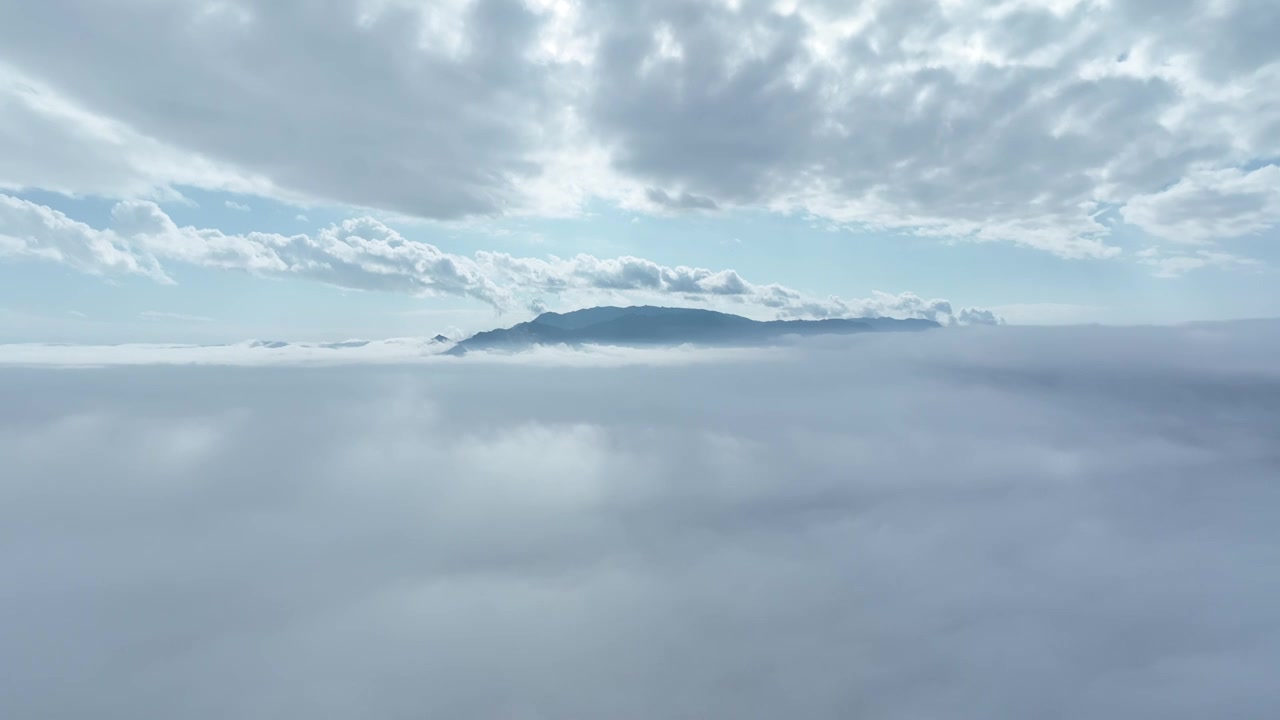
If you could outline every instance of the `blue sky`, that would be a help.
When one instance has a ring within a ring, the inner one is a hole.
[[[0,9],[0,157],[0,337],[3,342],[227,342],[254,337],[325,339],[463,333],[525,319],[537,309],[634,302],[706,306],[763,317],[890,315],[1035,323],[1166,323],[1280,315],[1276,241],[1280,231],[1280,109],[1264,99],[1280,93],[1280,54],[1249,28],[1274,26],[1280,14],[1268,3],[1188,3],[1200,33],[1132,2],[919,3],[909,18],[894,4],[872,3],[844,12],[817,3],[654,3],[628,9],[605,3],[495,0],[433,4],[178,2],[169,7],[67,1],[62,9],[26,4]],[[1233,52],[1211,53],[1205,37],[1232,42]]]

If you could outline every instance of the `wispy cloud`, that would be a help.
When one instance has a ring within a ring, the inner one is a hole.
[[[1262,265],[1260,261],[1227,253],[1207,250],[1197,250],[1186,252],[1175,251],[1171,252],[1152,247],[1139,251],[1137,255],[1139,262],[1151,268],[1155,277],[1170,278],[1180,277],[1191,271],[1209,267],[1226,268],[1241,268],[1258,267]]]
[[[204,316],[162,311],[144,311],[138,314],[140,318],[151,320],[177,321],[184,322],[212,322],[213,318]]]

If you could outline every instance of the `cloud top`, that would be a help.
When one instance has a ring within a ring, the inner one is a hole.
[[[988,329],[836,339],[795,353],[730,363],[595,368],[457,363],[419,367],[0,369],[0,518],[6,633],[0,648],[0,713],[8,717],[497,717],[923,717],[1063,716],[1113,718],[1273,717],[1279,587],[1273,572],[1275,529],[1280,330],[1273,322],[1167,328]]]

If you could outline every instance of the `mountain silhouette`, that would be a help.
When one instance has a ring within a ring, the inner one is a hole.
[[[757,344],[789,335],[845,334],[863,332],[914,331],[941,327],[932,320],[880,318],[758,321],[735,315],[703,309],[656,307],[652,306],[618,307],[607,306],[591,308],[565,313],[546,312],[530,321],[507,328],[481,332],[458,343],[447,354],[462,355],[469,351],[487,349],[516,350],[536,345],[557,344],[597,344],[631,346],[673,345],[688,343],[706,345],[746,345]]]

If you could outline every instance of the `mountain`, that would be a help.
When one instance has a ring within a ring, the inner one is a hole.
[[[482,332],[458,343],[446,354],[463,355],[469,350],[492,349],[515,350],[535,345],[554,344],[598,344],[632,346],[668,345],[689,343],[708,345],[751,345],[790,335],[842,334],[862,332],[912,331],[939,327],[938,323],[929,320],[880,318],[758,321],[736,315],[701,309],[638,306],[634,307],[597,307],[566,313],[546,312],[529,321],[508,328]]]

